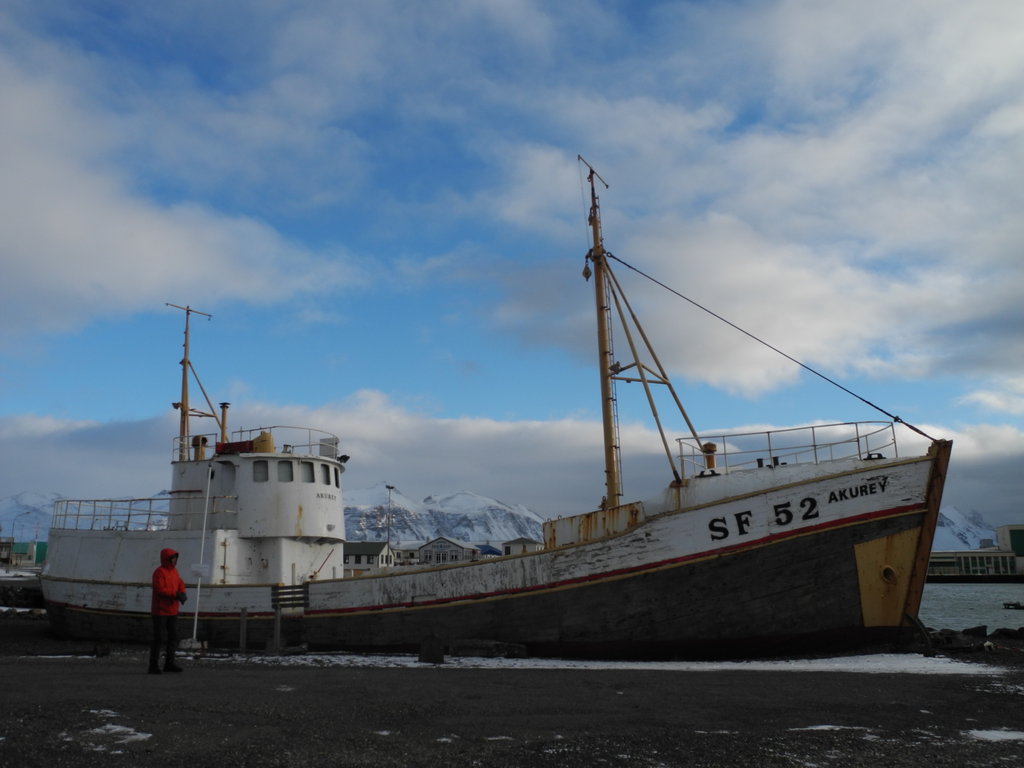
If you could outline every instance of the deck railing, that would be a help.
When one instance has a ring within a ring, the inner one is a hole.
[[[164,497],[129,499],[100,499],[84,500],[62,499],[55,502],[50,529],[149,531],[167,529],[172,503],[176,520],[180,517],[182,521],[194,519],[202,520],[205,498],[201,493],[187,496]],[[217,513],[219,508],[230,507],[230,502],[236,497],[216,497],[210,496],[210,517]]]
[[[677,438],[680,471],[685,477],[710,472],[708,457],[714,455],[713,470],[719,473],[803,463],[819,463],[854,457],[864,459],[898,456],[894,424],[890,422],[846,422],[759,432],[702,435],[699,445],[693,438]]]
[[[260,449],[255,447],[261,435],[268,434],[272,438],[268,444],[274,452],[295,454],[301,456],[313,456],[333,459],[337,458],[340,442],[336,435],[319,429],[281,425],[235,430],[226,444],[233,447],[232,452],[241,452],[245,453]],[[208,458],[213,455],[216,447],[221,442],[218,433],[207,433],[173,438],[173,461],[185,456],[195,459],[201,456]],[[197,446],[202,446],[199,452],[195,451]]]
[[[169,502],[169,498],[147,498],[143,499],[105,499],[83,500],[64,499],[55,501],[51,529],[98,530],[162,530],[166,528]]]

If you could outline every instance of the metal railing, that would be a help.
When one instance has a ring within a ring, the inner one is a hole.
[[[256,443],[261,434],[266,433],[271,436],[271,444],[275,452],[296,454],[294,455],[324,457],[335,459],[338,455],[340,440],[336,435],[319,429],[281,425],[275,425],[248,429],[240,429],[231,433],[229,444]],[[186,455],[194,457],[194,447],[198,441],[203,441],[204,451],[207,458],[212,457],[220,437],[215,433],[174,437],[173,446],[173,459],[177,460],[179,456]],[[182,453],[182,442],[186,451]]]
[[[173,515],[177,523],[176,527],[184,526],[193,528],[202,523],[205,498],[201,493],[164,497],[129,499],[102,499],[84,500],[62,499],[55,502],[50,529],[89,530],[157,531],[167,529],[169,518]],[[235,496],[211,496],[209,516],[212,527],[220,527],[224,522],[217,523],[216,514],[233,511]]]
[[[898,456],[894,424],[890,422],[845,422],[759,432],[702,435],[700,444],[692,438],[677,438],[680,471],[685,476],[694,476],[714,469],[718,473],[802,463],[819,463],[851,458],[868,459],[882,458],[886,455]],[[712,454],[714,467],[709,467],[708,458]]]
[[[145,499],[109,499],[81,500],[63,499],[55,502],[51,525],[51,529],[100,530],[164,530],[167,526],[167,517],[170,500],[166,498],[147,498]]]

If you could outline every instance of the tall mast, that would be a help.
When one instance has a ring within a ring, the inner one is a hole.
[[[184,353],[181,363],[182,370],[181,399],[179,403],[175,404],[180,410],[179,445],[179,460],[187,461],[189,447],[187,438],[190,430],[189,425],[190,408],[189,401],[189,372],[191,365],[189,357],[189,327],[191,314],[195,313],[209,317],[213,315],[195,310],[188,306],[183,307],[172,303],[167,303],[168,306],[180,309],[185,312]]]
[[[613,380],[615,369],[611,339],[611,308],[609,304],[605,253],[601,228],[599,204],[595,180],[599,180],[608,189],[607,184],[582,156],[578,156],[578,160],[587,166],[591,200],[588,222],[591,229],[593,245],[587,255],[587,260],[593,265],[601,390],[606,484],[606,494],[602,506],[609,509],[619,505],[622,497],[620,463],[615,395]]]

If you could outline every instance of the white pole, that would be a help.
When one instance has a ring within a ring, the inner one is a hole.
[[[204,566],[205,546],[207,527],[207,521],[210,498],[210,489],[213,469],[211,461],[208,467],[208,474],[204,504],[199,571],[196,575],[197,581],[195,600],[192,640],[194,644],[197,643],[197,633],[199,606],[201,590],[202,576],[202,570]]]

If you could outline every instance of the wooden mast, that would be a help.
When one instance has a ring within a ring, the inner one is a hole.
[[[586,258],[593,265],[597,326],[602,408],[606,486],[606,494],[601,508],[612,508],[620,505],[622,495],[616,407],[613,379],[615,368],[611,339],[611,309],[609,304],[605,252],[601,229],[599,203],[594,179],[601,181],[607,189],[607,184],[582,156],[578,156],[579,161],[585,164],[589,170],[588,179],[590,185],[591,203],[588,219],[592,234],[593,244]],[[588,277],[589,270],[585,270],[584,276]]]

